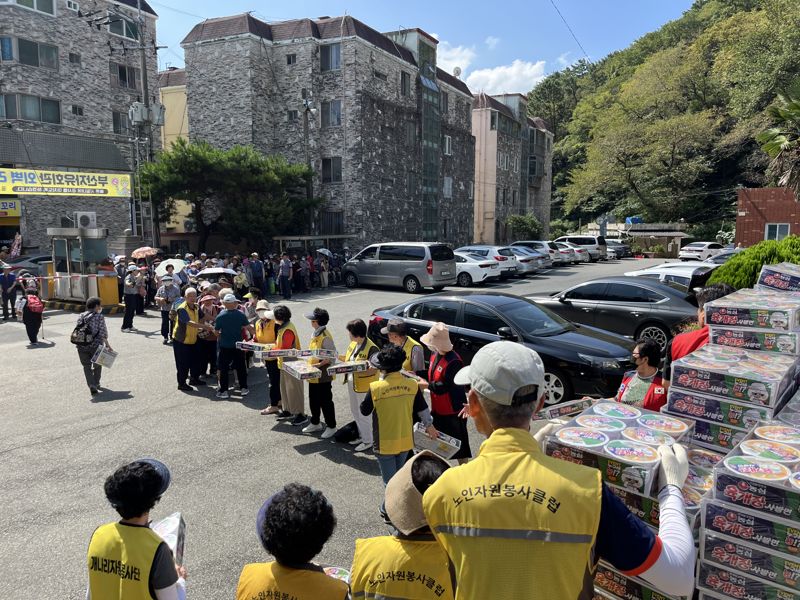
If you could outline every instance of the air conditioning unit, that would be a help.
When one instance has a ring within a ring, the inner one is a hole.
[[[75,227],[82,228],[97,228],[97,217],[96,212],[89,212],[75,211]]]

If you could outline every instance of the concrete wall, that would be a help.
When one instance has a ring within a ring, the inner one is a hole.
[[[186,86],[177,86],[163,87],[159,89],[160,100],[165,109],[165,123],[162,129],[162,148],[167,149],[179,138],[189,136],[188,125],[188,116]]]

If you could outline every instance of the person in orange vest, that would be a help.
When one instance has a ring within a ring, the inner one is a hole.
[[[698,329],[686,332],[675,336],[666,346],[662,373],[665,387],[669,388],[671,376],[671,366],[673,362],[693,352],[709,342],[709,328],[705,320],[705,304],[728,295],[735,289],[726,283],[708,285],[696,294]]]
[[[256,527],[259,539],[265,550],[276,559],[265,563],[251,563],[244,566],[239,579],[236,596],[236,600],[251,600],[261,598],[291,598],[295,600],[343,600],[349,597],[349,587],[347,583],[327,575],[321,566],[311,562],[331,536],[336,526],[336,520],[332,506],[321,492],[297,483],[291,483],[267,500],[258,512]]]
[[[89,577],[87,600],[137,600],[141,599],[172,600],[184,599],[186,570],[176,565],[171,550],[165,541],[149,527],[149,513],[169,487],[171,476],[165,464],[150,457],[122,466],[106,479],[104,487],[106,497],[121,517],[121,521],[104,524],[93,532],[87,553],[87,565]]]

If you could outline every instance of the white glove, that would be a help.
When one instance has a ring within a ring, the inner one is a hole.
[[[659,490],[668,485],[672,485],[682,489],[688,475],[688,459],[686,451],[682,445],[676,443],[672,446],[660,445],[658,451],[661,459],[659,471]]]
[[[553,434],[555,430],[561,427],[563,423],[558,421],[551,421],[538,430],[533,436],[534,439],[540,447],[542,447],[547,437]]]

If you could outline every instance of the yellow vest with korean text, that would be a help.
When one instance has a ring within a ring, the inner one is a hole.
[[[283,344],[283,336],[286,331],[291,331],[294,336],[294,342],[291,348],[300,349],[299,337],[293,323],[289,322],[281,326],[278,331],[275,344],[275,348],[282,348]],[[283,367],[284,358],[279,358],[278,363],[279,369]]]
[[[89,587],[92,599],[115,600],[142,600],[155,598],[149,589],[150,575],[156,552],[163,540],[148,527],[131,525],[114,522],[99,527],[94,533],[90,542],[87,554],[87,563],[89,575]]]
[[[385,379],[370,383],[370,393],[377,418],[378,430],[374,433],[376,453],[391,455],[409,451],[413,448],[412,415],[414,400],[419,388],[417,381],[405,376],[398,372],[386,374]]]
[[[447,470],[423,495],[423,506],[428,524],[453,564],[457,583],[456,600],[493,598],[537,600],[592,598],[593,559],[592,554],[600,519],[602,491],[599,471],[546,456],[530,434],[522,429],[497,429],[481,446],[479,456],[469,463]]]
[[[377,346],[368,338],[366,337],[362,348],[357,354],[358,342],[354,341],[350,343],[345,354],[345,361],[359,361],[368,360],[370,349]],[[352,383],[354,391],[358,393],[364,393],[368,391],[371,383],[378,380],[378,373],[368,374],[361,372],[355,372],[350,374],[352,377]]]
[[[255,340],[257,343],[268,344],[273,344],[276,342],[275,323],[273,320],[262,321],[261,319],[257,319],[255,325]],[[273,358],[271,359],[264,359],[267,360],[277,360]]]
[[[404,343],[402,348],[405,353],[406,358],[403,364],[402,369],[406,371],[413,372],[412,365],[412,352],[414,347],[417,346],[421,347],[421,344],[410,337],[406,337],[406,341]]]
[[[181,323],[179,318],[176,318],[173,328],[173,340],[189,345],[196,344],[198,329],[185,323]],[[176,306],[176,312],[184,308],[187,312],[191,321],[198,322],[199,316],[199,308],[197,304],[191,309],[185,300]]]
[[[320,335],[312,336],[309,346],[309,350],[322,350],[325,339],[328,338],[333,342],[333,337],[326,327]],[[308,379],[309,383],[318,383],[321,381],[332,381],[336,377],[328,376],[324,369],[328,367],[325,367],[321,369],[324,377]],[[315,357],[311,357],[308,362],[313,366],[325,360],[326,360],[330,363],[336,362],[333,359],[322,359]]]
[[[431,536],[430,540],[403,539],[392,536],[384,536],[367,539],[357,539],[350,580],[352,600],[373,600],[387,598],[402,600],[452,600],[454,596],[447,555],[437,541]]]
[[[328,576],[324,572],[313,569],[296,569],[283,566],[274,561],[266,563],[253,563],[245,565],[241,573],[237,589],[236,600],[287,599],[294,600],[344,600],[348,591],[348,584]]]

